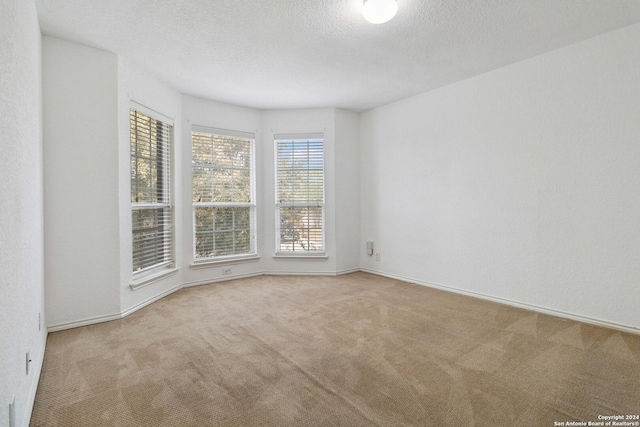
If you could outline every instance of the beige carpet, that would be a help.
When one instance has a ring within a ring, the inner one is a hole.
[[[553,426],[555,421],[598,421],[598,415],[640,414],[640,336],[596,327],[362,273],[339,277],[259,277],[184,289],[121,320],[50,334],[32,418],[32,426],[478,426]]]

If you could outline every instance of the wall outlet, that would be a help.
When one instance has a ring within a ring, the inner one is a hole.
[[[30,356],[30,351],[28,351],[27,350],[25,359],[26,367],[26,375],[28,376],[29,374],[30,364],[32,361],[31,357]]]
[[[15,396],[14,396],[11,401],[9,405],[9,427],[15,427],[16,425],[16,421],[15,400]]]
[[[376,261],[380,261],[380,253],[376,253],[375,255],[375,259]]]
[[[232,272],[231,268],[223,268],[222,271],[222,275],[230,275]]]

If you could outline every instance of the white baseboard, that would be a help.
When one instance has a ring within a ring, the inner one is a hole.
[[[337,276],[356,272],[360,271],[359,267],[358,268],[350,269],[338,271],[310,271],[296,272],[286,271],[270,270],[234,275],[221,276],[216,278],[197,281],[187,282],[183,284],[183,287],[190,287],[222,282],[239,279],[260,276],[264,275],[269,276],[285,276],[289,275],[312,276]]]
[[[467,296],[520,308],[527,310],[585,323],[617,330],[634,334],[640,334],[640,328],[575,314],[530,304],[470,291],[448,286],[419,280],[403,276],[362,268],[361,271],[372,274],[393,279],[441,290]]]
[[[258,271],[260,272],[255,272],[243,274],[221,276],[216,278],[187,282],[182,285],[185,288],[210,284],[222,282],[239,279],[259,276],[263,275],[263,271]]]
[[[359,268],[353,268],[351,269],[347,269],[336,271],[335,275],[337,276],[349,274],[359,272],[362,270]]]
[[[337,272],[333,271],[309,271],[299,272],[295,271],[273,270],[263,271],[263,275],[272,276],[338,276]]]
[[[89,318],[76,321],[69,322],[52,325],[47,327],[47,331],[50,333],[89,325],[101,323],[114,320],[121,319],[122,315],[119,313],[114,314]]]
[[[182,283],[176,286],[159,294],[144,301],[122,312],[120,317],[123,318],[149,305],[154,302],[159,300],[183,288]]]

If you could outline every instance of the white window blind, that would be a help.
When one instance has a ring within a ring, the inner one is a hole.
[[[193,126],[192,131],[192,197],[194,225],[194,259],[197,261],[242,255],[256,254],[256,233],[254,177],[255,173],[254,148],[254,134]]]
[[[173,138],[173,127],[133,109],[130,109],[130,150],[131,172],[132,238],[133,271],[137,272],[164,265],[170,265],[173,261],[173,225],[171,187],[171,149]]]
[[[276,135],[275,144],[276,172],[276,253],[298,253],[302,254],[325,253],[324,234],[324,142],[322,134],[307,138],[286,138]]]

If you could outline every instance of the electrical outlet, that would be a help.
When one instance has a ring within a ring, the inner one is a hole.
[[[231,268],[223,268],[222,273],[222,275],[230,275],[232,272]]]
[[[380,261],[380,253],[376,253],[375,256],[376,256],[375,260],[376,258],[376,261]]]
[[[14,396],[11,401],[9,405],[9,427],[15,427],[16,425],[16,421],[15,400],[15,396]]]
[[[30,351],[28,351],[27,350],[25,359],[26,367],[26,375],[28,376],[29,374],[30,364],[32,361],[31,357],[30,356]]]

